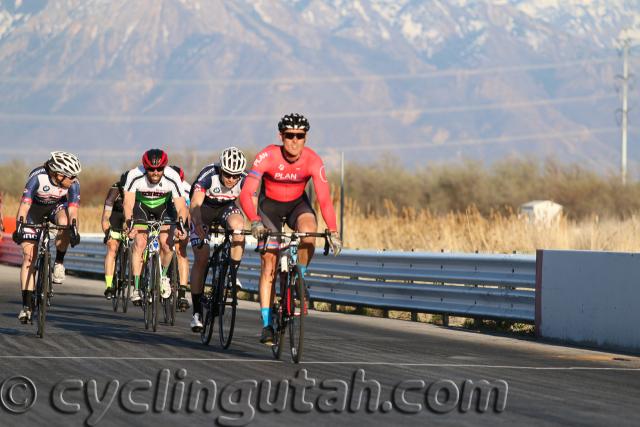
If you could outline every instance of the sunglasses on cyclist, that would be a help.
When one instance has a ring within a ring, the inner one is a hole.
[[[163,171],[164,169],[164,167],[158,167],[154,168],[145,168],[146,171],[151,172],[156,172]]]
[[[292,139],[290,140],[297,139],[305,139],[306,137],[306,133],[297,133],[287,132],[283,134],[286,139]]]
[[[230,179],[236,180],[241,178],[241,174],[229,174],[225,172],[222,172],[222,174],[225,178]]]

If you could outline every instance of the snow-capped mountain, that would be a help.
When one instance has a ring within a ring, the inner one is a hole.
[[[230,144],[254,149],[275,141],[275,123],[284,112],[299,111],[308,115],[313,126],[309,145],[326,154],[344,151],[349,159],[368,159],[389,152],[410,164],[467,157],[491,160],[510,154],[550,156],[584,162],[601,170],[617,167],[619,136],[615,113],[620,105],[616,76],[622,73],[621,42],[627,38],[640,40],[640,0],[489,0],[485,1],[361,0],[235,0],[18,0],[0,1],[0,156],[18,156],[25,152],[44,153],[51,148],[73,149],[94,160],[116,157],[128,159],[151,146],[165,146],[170,152],[185,149],[212,152]],[[640,150],[633,147],[634,130],[630,136],[630,158],[640,161]],[[638,123],[640,116],[632,110],[629,122]],[[631,71],[640,63],[632,54]],[[630,92],[631,106],[639,93]]]

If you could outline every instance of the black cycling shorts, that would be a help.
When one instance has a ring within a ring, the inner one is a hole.
[[[32,204],[27,214],[26,221],[27,223],[36,224],[41,224],[48,221],[56,224],[56,214],[67,207],[66,199],[63,199],[58,203],[46,205]],[[35,241],[39,240],[40,232],[42,230],[38,230],[28,227],[23,227],[23,240]]]
[[[140,221],[165,221],[163,220],[175,221],[175,209],[172,210],[169,204],[164,204],[154,208],[151,208],[143,204],[138,201],[136,201],[134,205],[133,212],[133,222]]]
[[[124,220],[124,215],[123,211],[115,210],[113,210],[110,215],[109,220],[111,230],[116,231],[121,231],[123,230]]]
[[[261,218],[263,224],[271,231],[280,232],[282,225],[282,219],[285,218],[286,223],[291,230],[296,230],[296,223],[299,216],[305,213],[310,213],[316,215],[305,192],[301,197],[292,201],[286,202],[280,202],[263,197],[259,200],[258,207],[258,214]]]
[[[214,206],[203,204],[200,208],[202,224],[204,225],[205,232],[208,232],[209,228],[216,225],[225,226],[227,225],[227,220],[231,215],[236,214],[242,215],[241,211],[234,202],[231,202],[226,204],[218,206]],[[191,228],[190,239],[192,247],[198,246],[200,244],[200,240],[195,230],[195,228],[192,223]]]

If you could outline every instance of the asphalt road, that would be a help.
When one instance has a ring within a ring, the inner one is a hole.
[[[17,314],[21,306],[17,268],[0,265],[0,425],[15,426],[124,425],[163,426],[187,421],[192,425],[355,425],[552,425],[637,425],[637,412],[640,405],[640,358],[546,344],[526,339],[492,335],[411,322],[332,313],[311,312],[307,322],[304,363],[292,364],[287,353],[281,362],[272,359],[270,349],[259,343],[260,322],[257,303],[241,302],[232,348],[226,351],[215,344],[204,346],[188,328],[191,313],[180,313],[175,327],[161,324],[157,333],[145,330],[140,309],[134,306],[127,314],[114,313],[102,296],[102,282],[69,276],[65,284],[57,288],[44,339],[35,337],[35,326],[18,324]],[[494,389],[485,406],[479,392],[469,399],[470,381],[477,385],[484,379]]]

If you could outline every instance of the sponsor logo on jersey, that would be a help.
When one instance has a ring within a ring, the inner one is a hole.
[[[44,191],[46,192],[50,190],[50,187],[47,185],[46,184],[43,188],[43,192]]]
[[[162,192],[150,191],[138,191],[140,194],[146,197],[153,198],[157,198],[165,196],[166,193]]]
[[[216,193],[220,193],[221,189],[218,187],[217,187],[213,189],[213,192]]]
[[[323,165],[320,169],[320,179],[324,182],[328,182],[326,175],[325,166]]]
[[[268,157],[268,153],[266,152],[262,153],[254,160],[253,166],[258,166],[264,159]]]
[[[274,177],[277,180],[290,180],[294,181],[297,180],[297,174],[295,173],[281,173],[279,172],[275,174]]]
[[[278,168],[281,172],[282,171],[284,170],[284,165],[282,164],[280,164]]]

